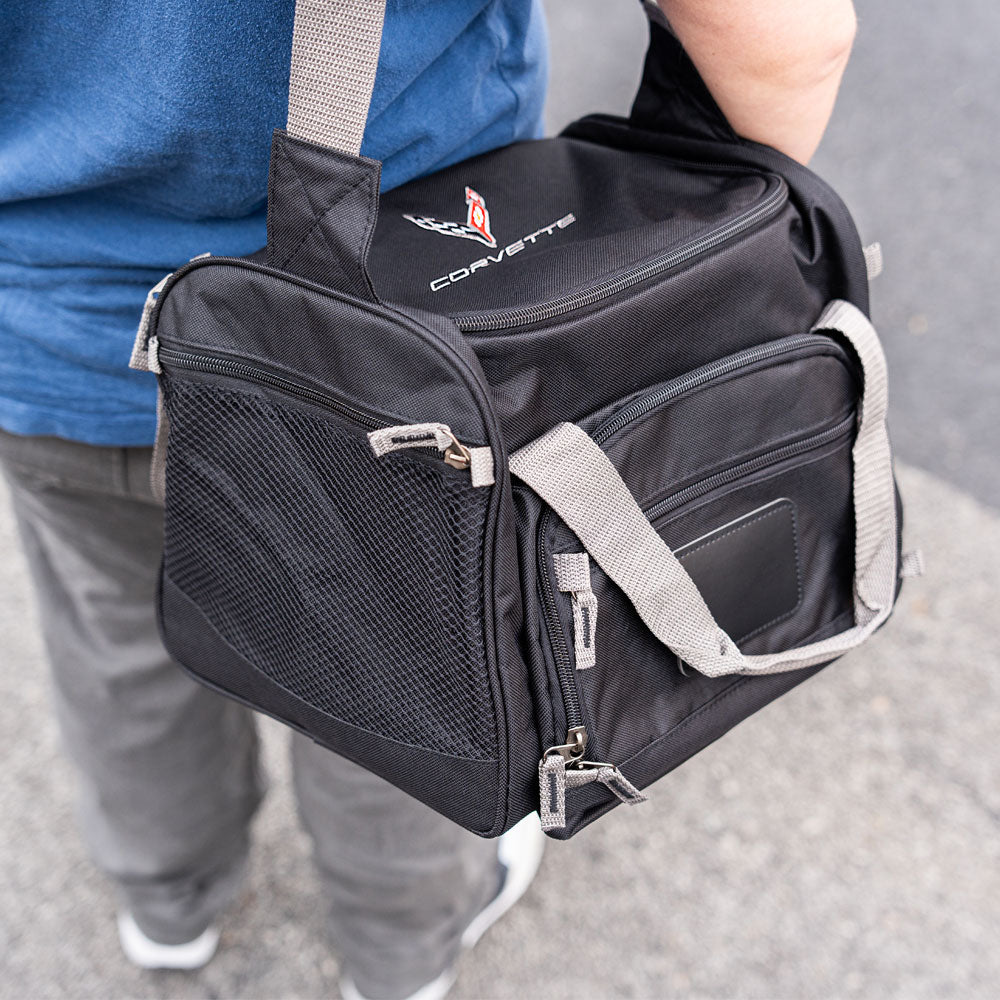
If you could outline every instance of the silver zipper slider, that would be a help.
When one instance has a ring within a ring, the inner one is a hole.
[[[444,431],[450,438],[450,442],[444,450],[444,459],[445,463],[457,469],[465,470],[471,468],[472,458],[470,450],[461,443],[448,427],[442,426]]]
[[[556,755],[571,763],[582,760],[589,738],[585,726],[578,726],[568,729],[565,744],[551,747],[544,752],[542,759],[542,764],[549,756]]]

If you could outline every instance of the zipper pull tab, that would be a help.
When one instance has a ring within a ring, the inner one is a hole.
[[[575,667],[579,670],[588,669],[596,665],[596,652],[595,648],[598,602],[591,585],[590,557],[586,552],[554,553],[553,560],[557,584],[560,591],[571,595],[573,622]]]
[[[159,374],[160,370],[155,354],[151,357],[149,353],[149,331],[152,313],[159,295],[167,282],[172,276],[172,272],[165,276],[150,289],[145,300],[129,363],[129,368],[140,371],[151,371]]]
[[[370,432],[367,436],[372,450],[377,458],[392,452],[412,448],[435,447],[442,453],[445,463],[454,468],[470,471],[473,487],[491,486],[495,481],[492,450],[488,447],[468,447],[462,444],[446,423],[428,422],[419,424],[399,425],[383,428]]]
[[[647,796],[634,786],[614,764],[582,760],[582,756],[587,740],[586,729],[577,726],[570,734],[565,745],[553,747],[546,751],[539,764],[539,814],[543,831],[562,829],[566,826],[566,790],[595,782],[599,782],[612,791],[622,802],[632,806],[647,800]],[[582,740],[572,735],[582,733]]]

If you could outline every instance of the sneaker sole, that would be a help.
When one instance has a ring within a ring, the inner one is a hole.
[[[130,912],[124,911],[118,915],[118,931],[122,950],[128,960],[138,967],[149,970],[193,971],[206,965],[215,954],[219,940],[219,931],[211,926],[192,941],[176,945],[168,945],[153,941],[141,930]]]

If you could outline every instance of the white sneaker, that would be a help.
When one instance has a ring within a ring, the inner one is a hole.
[[[130,912],[124,911],[118,915],[118,928],[121,947],[126,957],[138,967],[150,970],[158,969],[191,971],[205,966],[216,952],[220,936],[217,928],[211,925],[200,935],[191,941],[175,945],[162,944],[151,939],[141,930]]]
[[[462,950],[467,951],[474,947],[486,931],[504,915],[521,898],[536,875],[543,855],[546,838],[541,830],[538,815],[532,812],[499,838],[497,842],[497,856],[504,873],[500,888],[496,896],[476,915],[463,932],[461,939]],[[453,966],[403,1000],[443,1000],[457,977],[457,969]],[[343,1000],[366,1000],[348,976],[341,977],[340,988]]]

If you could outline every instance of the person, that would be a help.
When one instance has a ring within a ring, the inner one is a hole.
[[[293,1],[247,0],[232,4],[15,0],[0,11],[0,456],[40,610],[62,738],[78,772],[82,831],[95,863],[111,877],[121,895],[119,934],[126,956],[144,967],[196,968],[209,960],[218,943],[217,920],[238,892],[249,847],[248,826],[263,792],[252,713],[195,684],[169,659],[158,638],[154,607],[163,518],[148,485],[155,417],[154,379],[127,369],[130,344],[148,286],[196,253],[246,254],[264,243],[269,132],[284,121]],[[331,931],[342,955],[344,996],[431,1000],[448,992],[456,958],[527,889],[542,854],[537,824],[522,823],[498,842],[482,841],[354,765],[293,734],[292,755],[297,802],[331,903]],[[547,55],[541,0],[389,0],[376,82],[362,152],[383,162],[383,189],[507,142],[540,135]],[[661,8],[737,132],[807,162],[825,130],[853,39],[855,22],[851,0],[661,0]]]

